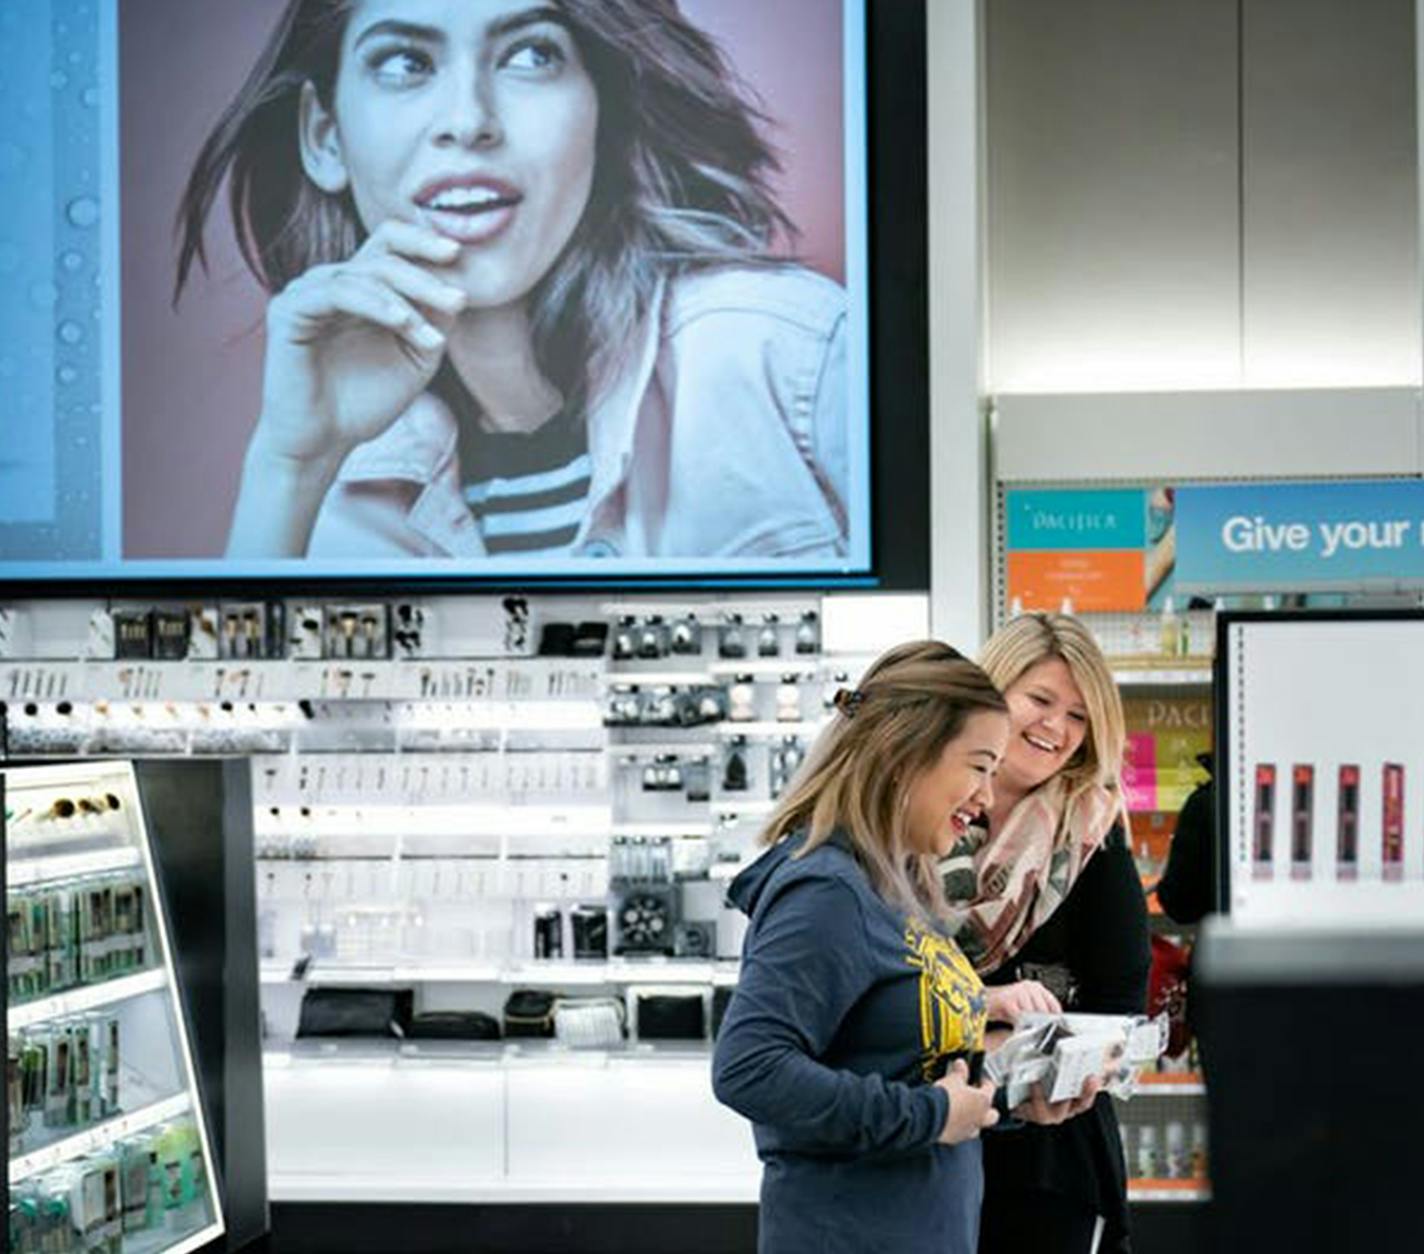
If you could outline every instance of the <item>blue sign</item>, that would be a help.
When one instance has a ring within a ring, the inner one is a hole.
[[[1192,593],[1297,592],[1360,589],[1386,590],[1424,586],[1424,480],[1378,480],[1370,481],[1179,487],[1176,491],[1176,581],[1178,589]]]
[[[1010,489],[1006,494],[1007,550],[1087,551],[1144,549],[1146,545],[1146,494],[1142,489],[1068,490]]]

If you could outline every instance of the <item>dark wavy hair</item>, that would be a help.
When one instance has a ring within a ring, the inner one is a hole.
[[[675,0],[553,0],[582,55],[599,98],[599,120],[594,180],[588,204],[572,238],[531,294],[531,322],[539,367],[569,400],[585,397],[645,314],[660,275],[719,264],[774,265],[785,261],[770,250],[798,235],[770,189],[781,164],[762,134],[768,119],[734,75],[715,41],[684,18]],[[178,253],[175,304],[196,262],[206,270],[203,230],[225,178],[238,245],[250,270],[273,294],[311,266],[347,259],[365,238],[349,191],[330,195],[309,182],[299,156],[298,109],[302,85],[310,80],[323,106],[330,111],[351,0],[290,0],[249,76],[208,137],[193,166],[177,214]]]

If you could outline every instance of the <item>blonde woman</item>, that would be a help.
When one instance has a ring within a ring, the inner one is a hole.
[[[1032,1000],[1084,1012],[1139,1013],[1145,1008],[1150,952],[1144,897],[1126,838],[1127,816],[1119,778],[1126,738],[1121,700],[1106,661],[1087,629],[1070,615],[1031,614],[1018,617],[989,639],[980,663],[1008,700],[1009,736],[987,816],[989,829],[964,840],[943,867],[946,895],[968,907],[959,941],[988,985],[1030,990],[1046,987]],[[982,1254],[1123,1252],[1129,1248],[1125,1166],[1112,1102],[1104,1095],[1082,1116],[1057,1125],[1005,1130],[985,1143],[986,1190],[980,1247]]]
[[[996,1009],[948,931],[938,863],[994,803],[993,776],[1003,756],[1009,727],[1003,698],[981,669],[942,643],[922,642],[900,646],[877,660],[856,690],[840,692],[834,717],[763,835],[771,849],[734,881],[730,896],[750,916],[740,980],[717,1039],[712,1079],[717,1098],[751,1120],[764,1169],[759,1220],[759,1254],[872,1250],[972,1254],[976,1246],[982,1183],[979,1132],[997,1122],[992,1085],[970,1083],[968,1063],[983,1047],[984,1022]]]

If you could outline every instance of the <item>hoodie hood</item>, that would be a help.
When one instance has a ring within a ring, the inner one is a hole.
[[[734,878],[727,892],[727,901],[751,917],[771,878],[788,860],[793,850],[800,842],[800,837],[791,837],[780,842],[767,850]]]
[[[750,917],[764,898],[773,878],[791,861],[792,857],[804,842],[805,832],[796,832],[770,848],[734,878],[727,893],[727,901]],[[853,848],[848,838],[841,831],[835,831],[825,840],[825,845],[832,846],[854,858]]]

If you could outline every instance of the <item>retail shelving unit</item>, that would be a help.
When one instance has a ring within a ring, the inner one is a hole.
[[[823,722],[829,696],[892,640],[856,627],[836,596],[648,599],[442,597],[361,603],[300,596],[262,603],[32,602],[0,608],[0,697],[8,704],[6,751],[11,757],[76,755],[247,756],[251,764],[270,1184],[273,1201],[755,1202],[760,1172],[745,1122],[714,1102],[707,1076],[713,1024],[736,974],[744,920],[722,903],[726,884],[753,851],[753,838]],[[361,1041],[297,1035],[304,998],[326,990],[413,990],[416,1015],[456,1011],[499,1019],[511,993],[528,988],[618,1007],[627,1030],[588,1046],[560,1040]],[[158,619],[183,623],[183,656],[114,658],[120,642]],[[591,657],[538,655],[539,643],[593,622],[607,631]],[[639,1019],[648,998],[681,1003],[691,1018],[667,1032]],[[913,598],[895,640],[926,615],[924,598]]]
[[[1007,577],[1007,493],[1015,489],[1094,491],[1146,490],[1197,483],[1390,477],[1418,466],[1417,392],[1409,388],[1371,389],[1020,395],[996,397],[991,405],[995,623],[1002,622],[1014,608]],[[1221,743],[1211,667],[1217,650],[1216,613],[1185,607],[1179,596],[1172,610],[1083,614],[1108,655],[1125,701],[1134,758],[1129,790],[1135,792],[1133,846],[1147,892],[1153,934],[1193,945],[1196,930],[1175,925],[1158,911],[1150,890],[1163,871],[1178,811],[1191,787],[1204,779],[1195,755]],[[1153,1204],[1154,1219],[1139,1210],[1142,1241],[1192,1249],[1203,1238],[1189,1207],[1155,1205],[1199,1201],[1211,1194],[1204,1163],[1207,1093],[1189,1052],[1173,1061],[1171,1072],[1156,1077],[1121,1111],[1132,1201]],[[1233,598],[1232,609],[1259,607],[1265,601]],[[1063,547],[1093,549],[1091,539],[1079,538]],[[1167,1228],[1165,1214],[1179,1214],[1181,1221]]]
[[[9,1249],[17,1254],[105,1249],[126,1254],[178,1254],[205,1246],[224,1232],[209,1141],[150,839],[132,766],[115,762],[3,768],[7,917],[7,1121],[9,1136]]]

